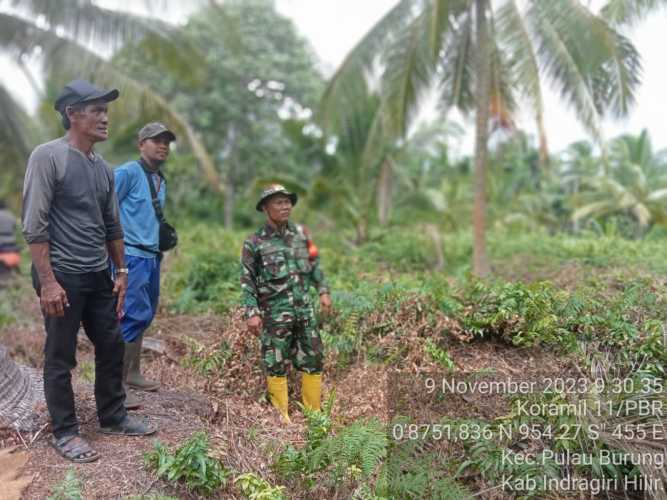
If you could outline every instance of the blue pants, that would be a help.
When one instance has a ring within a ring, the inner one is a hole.
[[[150,258],[132,256],[126,254],[126,264],[129,270],[128,281],[128,287],[124,307],[124,315],[121,321],[121,331],[125,342],[134,342],[150,325],[157,311],[159,297],[160,275],[160,260],[157,256]]]

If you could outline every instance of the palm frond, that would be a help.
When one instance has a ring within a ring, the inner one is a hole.
[[[495,23],[490,19],[490,77],[490,94],[491,98],[490,107],[490,116],[496,126],[510,130],[514,128],[514,122],[513,115],[516,108],[516,104],[515,91],[517,84],[511,62],[503,49],[499,46],[495,32]]]
[[[444,39],[446,34],[450,28],[450,16],[460,10],[460,6],[452,5],[456,3],[451,0],[432,0],[426,8],[428,23],[427,36],[431,59],[436,61],[442,54]]]
[[[558,86],[562,97],[569,102],[586,128],[596,137],[600,138],[599,116],[587,73],[578,46],[574,44],[574,33],[568,33],[564,28],[565,21],[557,22],[561,15],[552,16],[550,11],[545,11],[543,3],[536,1],[530,4],[526,14],[537,40],[537,53],[547,74],[551,79],[554,85]]]
[[[498,9],[496,20],[496,31],[499,46],[507,49],[511,55],[509,61],[515,74],[515,81],[520,93],[526,97],[537,114],[543,113],[543,100],[540,82],[539,66],[528,27],[525,22],[515,0],[509,0]]]
[[[48,64],[50,55],[59,50],[62,46],[76,44],[83,47],[90,47],[59,31],[40,27],[32,21],[21,17],[6,13],[0,11],[0,50],[16,57],[26,54],[37,55],[39,60]],[[204,75],[203,54],[193,46],[182,34],[171,29],[168,41],[164,39],[165,32],[147,31],[137,38],[130,38],[126,40],[136,43],[134,49],[144,51],[152,57],[156,64],[189,83],[194,84],[203,79]],[[98,54],[96,50],[88,48],[90,52]],[[74,72],[78,66],[72,66]]]
[[[47,70],[60,81],[65,82],[75,76],[67,69],[78,68],[76,75],[85,77],[103,86],[114,86],[120,89],[121,97],[111,108],[112,128],[114,119],[119,123],[134,121],[143,116],[151,116],[164,121],[173,127],[177,135],[186,139],[184,143],[189,145],[205,176],[215,190],[221,191],[221,179],[213,161],[197,133],[185,117],[175,110],[167,100],[148,86],[123,73],[118,67],[88,51],[74,42],[62,41],[61,47],[50,55]]]
[[[607,20],[611,25],[616,26],[622,25],[633,26],[649,14],[658,9],[663,8],[667,5],[667,1],[663,0],[608,0],[606,4],[600,11],[601,16]]]
[[[574,211],[571,217],[574,222],[593,216],[597,216],[611,212],[616,210],[616,206],[609,201],[604,200],[602,201],[594,202],[586,205],[579,208]]]
[[[2,109],[2,113],[0,113],[0,146],[4,154],[12,153],[14,156],[27,158],[30,152],[28,133],[25,126],[27,116],[24,110],[20,109],[14,99],[7,91],[4,86],[0,85],[0,109]]]
[[[599,123],[604,112],[610,111],[619,117],[627,112],[634,99],[634,92],[639,82],[638,76],[640,69],[639,55],[629,41],[610,27],[603,19],[594,15],[584,6],[573,0],[555,0],[551,2],[542,2],[535,0],[530,3],[526,16],[537,43],[537,54],[546,72],[565,100],[569,102],[586,128],[597,138],[601,137]]]
[[[456,28],[447,35],[445,43],[444,55],[439,65],[438,72],[442,76],[438,87],[441,89],[440,106],[445,111],[454,106],[465,114],[474,108],[474,41],[472,7],[469,7],[467,11],[461,14],[457,20]]]
[[[651,192],[647,197],[647,201],[654,202],[663,201],[667,199],[667,188],[662,188]]]
[[[652,217],[651,211],[645,205],[641,203],[636,203],[630,210],[635,217],[641,226],[646,226],[651,221]]]
[[[323,95],[318,113],[318,119],[326,128],[336,119],[331,117],[345,113],[345,108],[342,104],[354,98],[365,83],[366,73],[381,52],[391,33],[409,24],[410,20],[415,17],[416,4],[415,0],[400,0],[362,39],[349,53],[331,78]]]
[[[382,79],[382,88],[384,96],[384,103],[392,129],[397,136],[404,136],[411,121],[418,111],[420,98],[432,83],[435,66],[430,48],[427,27],[429,23],[429,10],[425,11],[400,33],[387,51],[386,66]]]
[[[39,26],[47,30],[60,33],[81,43],[113,50],[128,40],[138,40],[149,34],[160,37],[166,44],[171,44],[170,38],[176,33],[176,27],[155,17],[146,17],[118,10],[114,10],[101,7],[91,0],[59,0],[55,2],[51,0],[10,0],[10,4],[15,12],[25,20],[40,20]],[[154,12],[176,7],[180,2],[162,0],[145,3]],[[204,5],[204,1],[194,0]]]

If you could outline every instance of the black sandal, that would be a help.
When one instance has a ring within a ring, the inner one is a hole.
[[[133,416],[128,415],[118,424],[111,426],[100,427],[98,431],[105,434],[129,436],[144,436],[156,433],[158,429],[157,425],[150,423],[149,419],[144,419]]]
[[[100,457],[99,453],[92,449],[88,443],[80,435],[77,434],[73,435],[65,436],[58,439],[54,438],[51,440],[51,444],[58,453],[64,458],[76,463],[86,463],[98,460]]]

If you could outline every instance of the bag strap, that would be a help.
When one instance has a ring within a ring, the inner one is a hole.
[[[146,246],[138,244],[133,244],[125,242],[125,246],[129,246],[132,247],[137,248],[146,252],[148,252],[156,255],[160,255],[162,253],[159,251],[157,251],[150,248]]]
[[[152,175],[155,173],[162,179],[162,182],[165,182],[165,178],[159,170],[157,172],[152,172],[148,167],[142,157],[138,161],[146,176],[148,182],[151,195],[152,204],[154,209],[157,220],[161,223],[167,223],[165,218],[159,201],[158,196],[153,180]]]

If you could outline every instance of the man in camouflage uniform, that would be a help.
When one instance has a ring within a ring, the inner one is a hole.
[[[256,206],[257,210],[266,214],[267,223],[244,242],[241,259],[242,268],[241,281],[243,304],[249,332],[260,336],[263,364],[267,373],[267,383],[270,400],[288,423],[287,361],[291,361],[296,369],[303,372],[302,381],[302,394],[304,406],[313,409],[320,409],[323,351],[309,290],[312,285],[319,291],[321,309],[325,313],[330,312],[331,304],[328,286],[319,265],[317,250],[305,227],[289,221],[289,216],[298,196],[286,190],[283,186],[275,184],[264,190]]]

